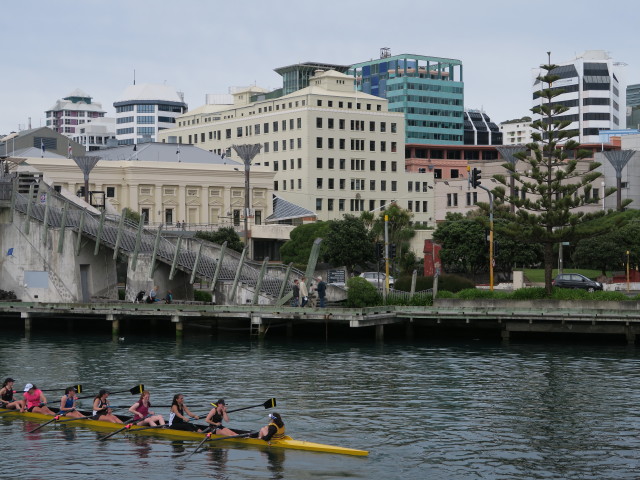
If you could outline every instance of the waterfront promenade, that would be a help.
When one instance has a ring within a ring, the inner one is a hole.
[[[640,313],[638,302],[606,302],[539,300],[533,301],[467,300],[443,299],[436,301],[434,306],[383,306],[363,308],[347,308],[331,307],[323,309],[282,306],[248,305],[244,306],[216,305],[192,302],[180,304],[135,304],[128,302],[75,304],[11,302],[0,303],[0,323],[22,322],[25,330],[30,331],[40,325],[56,328],[62,324],[104,327],[104,322],[110,322],[112,335],[119,335],[123,327],[145,328],[174,326],[176,336],[181,336],[185,329],[195,328],[208,330],[214,334],[221,328],[231,328],[239,331],[246,330],[249,336],[262,337],[268,335],[294,337],[322,325],[326,339],[339,337],[345,331],[378,340],[385,339],[385,329],[412,339],[416,334],[427,337],[444,332],[461,336],[481,334],[507,341],[514,335],[525,336],[535,334],[573,334],[611,336],[612,341],[623,340],[633,345],[640,330]]]

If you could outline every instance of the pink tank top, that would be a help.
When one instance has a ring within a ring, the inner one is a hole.
[[[24,397],[27,403],[27,409],[34,407],[38,407],[41,402],[41,395],[42,393],[40,389],[35,389],[31,395],[28,391],[24,393]]]

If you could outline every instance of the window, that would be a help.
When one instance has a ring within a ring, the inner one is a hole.
[[[316,148],[323,148],[323,138],[321,137],[317,137],[316,140]]]
[[[346,146],[346,142],[345,139],[341,138],[340,140],[339,138],[339,149],[341,150],[345,150]]]
[[[369,124],[369,131],[374,132],[375,130],[375,121],[370,121]]]
[[[283,131],[286,131],[287,124],[286,120],[282,120],[282,127],[281,127]]]
[[[333,107],[333,101],[329,100],[328,103],[328,107]]]
[[[344,190],[346,184],[345,179],[339,179],[339,188],[340,190]]]
[[[264,133],[266,134],[269,133],[269,123],[264,123],[263,125],[264,129]]]
[[[369,143],[369,151],[374,152],[375,152],[376,149],[375,144],[376,142],[373,140],[372,139]]]
[[[447,196],[447,206],[450,207],[457,207],[458,203],[458,194],[456,193],[448,193]]]
[[[391,152],[396,152],[397,150],[397,142],[391,142]]]
[[[274,171],[278,171],[279,169],[279,163],[276,159],[273,163],[273,169]]]
[[[386,122],[381,122],[380,125],[380,132],[385,133],[386,131]]]
[[[225,135],[226,139],[231,139],[232,134],[231,133],[231,129],[226,129],[225,131]]]
[[[298,189],[302,189],[302,180],[300,179],[298,179]]]
[[[300,149],[302,148],[302,138],[297,138],[297,148]]]
[[[334,138],[328,138],[328,148],[330,149],[334,149]]]
[[[282,171],[287,170],[287,163],[286,159],[284,160],[282,160]]]
[[[339,128],[340,130],[344,130],[345,128],[345,119],[339,119]]]
[[[321,211],[322,209],[322,198],[316,198],[316,209],[317,211]]]
[[[334,158],[329,158],[328,161],[328,168],[330,169],[334,169]]]
[[[155,122],[155,117],[153,116],[138,116],[137,119],[137,123],[140,124],[154,124]]]
[[[256,135],[259,135],[260,134],[260,130],[261,126],[260,124],[256,124],[254,127],[254,131]]]
[[[434,169],[434,179],[441,179],[442,177],[442,170],[440,169]]]
[[[396,161],[392,161],[391,164],[391,170],[392,172],[396,172],[397,170],[397,163]]]
[[[386,152],[386,141],[381,141],[380,144],[380,148],[381,152]]]
[[[273,141],[273,151],[276,152],[278,151],[279,146],[278,141]]]
[[[289,121],[289,129],[292,130],[294,129],[294,120],[292,117]]]
[[[333,129],[334,127],[334,120],[333,118],[329,118],[328,121],[328,127],[329,129]]]
[[[386,180],[381,180],[380,183],[381,191],[386,191]]]
[[[334,199],[328,199],[327,202],[327,210],[332,211],[334,210]]]
[[[155,105],[137,105],[137,112],[140,113],[154,113],[155,111]]]
[[[346,168],[346,160],[344,159],[340,159],[339,162],[339,169],[341,170],[345,170]]]
[[[278,132],[278,123],[279,122],[275,121],[273,123],[273,132]]]
[[[371,171],[375,171],[376,170],[375,165],[375,160],[370,160],[369,170]]]
[[[467,192],[466,195],[466,205],[469,206],[475,205],[477,202],[477,192]]]
[[[115,198],[115,187],[106,187],[106,197],[109,198]]]
[[[286,152],[287,146],[286,140],[282,140],[282,150]]]
[[[263,147],[263,152],[265,153],[269,153],[269,142],[264,142]]]
[[[370,180],[370,191],[375,191],[375,189],[376,181],[374,180]]]
[[[298,158],[297,161],[297,168],[300,169],[302,168],[302,162],[301,158]]]
[[[380,167],[381,171],[385,172],[387,169],[387,162],[385,161],[381,161],[380,163]]]
[[[328,189],[334,189],[334,178],[329,178],[328,181]]]
[[[274,182],[274,191],[278,191],[278,189],[279,185],[277,180],[275,181]]]
[[[317,117],[316,120],[316,128],[323,128],[323,121],[322,117]]]
[[[297,127],[298,129],[302,128],[302,118],[297,118]]]
[[[395,123],[391,123],[391,133],[397,133],[397,124]]]
[[[323,158],[319,157],[316,160],[316,168],[321,169],[323,168]]]
[[[413,201],[408,201],[407,208],[408,211],[413,211]]]
[[[339,211],[344,211],[345,209],[345,200],[343,199],[339,199]]]
[[[322,106],[322,100],[318,99],[317,102],[317,106]]]
[[[323,178],[319,177],[316,180],[316,188],[321,189],[323,188]]]
[[[391,191],[393,192],[397,191],[397,181],[391,181]]]
[[[236,136],[238,137],[242,137],[243,135],[243,128],[241,127],[237,127],[237,131]]]

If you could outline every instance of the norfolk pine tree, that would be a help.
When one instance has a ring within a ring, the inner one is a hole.
[[[586,219],[583,212],[575,211],[578,207],[598,201],[590,195],[591,183],[602,174],[594,170],[601,164],[591,161],[583,172],[578,169],[578,162],[590,155],[589,151],[580,149],[579,143],[572,139],[578,132],[567,128],[571,123],[560,116],[569,109],[560,102],[553,102],[553,99],[564,92],[561,88],[554,88],[553,83],[561,77],[552,73],[558,66],[551,64],[549,51],[548,64],[540,66],[544,73],[538,77],[542,88],[537,92],[541,100],[540,104],[530,110],[541,117],[533,122],[532,126],[537,132],[532,134],[533,142],[527,145],[530,155],[526,151],[515,156],[527,166],[517,171],[514,164],[505,162],[504,167],[520,186],[521,191],[526,192],[526,197],[507,194],[507,189],[498,186],[493,192],[497,199],[514,205],[517,209],[514,220],[508,230],[513,237],[525,242],[540,243],[543,248],[545,288],[549,294],[552,289],[552,271],[555,261],[553,245],[573,238],[576,227]],[[508,179],[504,175],[494,175],[495,179],[507,188]]]

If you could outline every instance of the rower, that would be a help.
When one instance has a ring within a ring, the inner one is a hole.
[[[47,407],[47,399],[43,392],[33,384],[29,383],[25,385],[23,396],[24,397],[26,410],[29,412],[55,416],[56,414]]]
[[[65,390],[65,394],[61,397],[60,406],[59,412],[65,416],[75,418],[80,418],[84,416],[76,410],[76,403],[77,399],[75,387],[67,387]]]
[[[10,376],[4,380],[1,390],[0,388],[0,406],[7,409],[15,409],[21,412],[25,411],[25,404],[23,400],[18,400],[14,398],[15,391],[13,390],[14,380]]]
[[[105,421],[113,423],[118,423],[122,424],[124,422],[113,414],[107,399],[110,393],[107,390],[101,389],[94,399],[93,404],[93,415],[97,420],[101,421]]]
[[[226,435],[224,436],[235,435],[238,433],[222,425],[222,421],[228,422],[229,418],[227,413],[226,404],[224,399],[219,399],[205,419],[207,423],[211,425],[210,430],[213,434]]]

